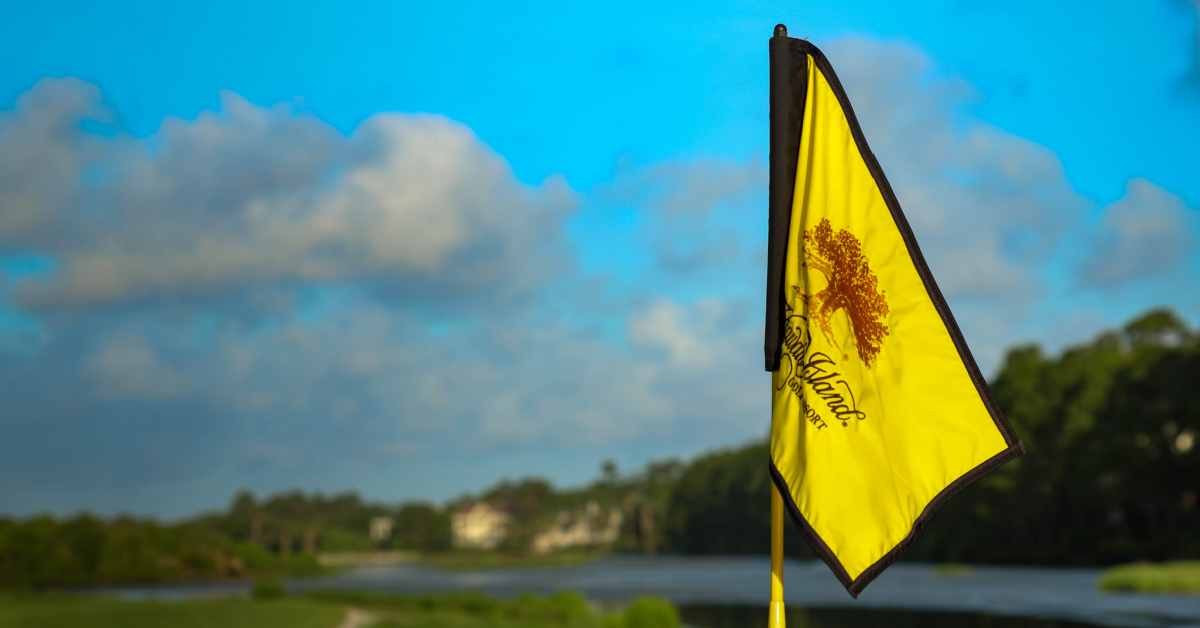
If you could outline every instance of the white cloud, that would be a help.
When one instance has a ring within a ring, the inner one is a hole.
[[[53,230],[65,208],[79,202],[84,192],[78,174],[87,165],[102,162],[106,147],[99,136],[79,132],[80,120],[108,121],[111,115],[103,106],[98,88],[77,79],[58,79],[43,79],[18,98],[12,111],[0,112],[0,248],[27,243],[30,239]]]
[[[767,165],[755,159],[745,164],[709,158],[688,161],[669,161],[642,167],[623,166],[612,183],[601,186],[595,194],[606,201],[630,204],[649,210],[670,215],[683,214],[691,218],[713,212],[725,203],[735,203],[743,200],[760,188],[765,189],[768,179]]]
[[[1043,288],[1042,269],[1061,244],[1068,227],[1084,219],[1090,203],[1073,190],[1056,155],[1045,147],[975,119],[967,113],[975,96],[970,86],[958,80],[933,77],[931,60],[909,46],[848,37],[829,46],[829,56],[841,78],[871,146],[893,186],[936,279],[948,299],[1001,299],[1015,304],[1028,303]]]
[[[135,317],[90,332],[104,340],[84,359],[86,375],[98,395],[152,401],[186,398],[211,408],[217,423],[236,423],[246,439],[239,451],[258,452],[255,442],[313,464],[348,454],[369,458],[374,451],[441,451],[447,455],[506,451],[513,447],[624,446],[651,438],[678,438],[678,429],[700,430],[712,444],[746,438],[744,423],[730,417],[755,417],[750,434],[757,435],[765,420],[765,375],[756,369],[756,337],[731,318],[732,304],[711,300],[686,305],[668,301],[655,301],[634,315],[629,326],[637,350],[632,352],[585,328],[559,323],[530,327],[526,312],[509,310],[445,336],[431,334],[413,313],[373,300],[357,300],[311,323],[292,315],[267,328],[227,320],[197,343],[194,320],[179,319],[174,325],[153,325]],[[488,346],[499,331],[517,327],[521,336],[514,351]]]
[[[1129,181],[1125,197],[1103,209],[1101,222],[1091,242],[1090,255],[1083,261],[1082,280],[1089,285],[1117,284],[1160,276],[1178,269],[1195,251],[1197,230],[1200,224],[1196,213],[1186,208],[1182,199],[1143,179]]]
[[[109,338],[93,353],[85,359],[85,367],[99,397],[118,397],[151,400],[171,399],[186,396],[192,389],[184,375],[163,360],[157,353],[151,342],[141,336],[130,334]]]
[[[712,363],[713,355],[701,335],[705,331],[714,332],[710,320],[707,330],[698,329],[694,321],[684,321],[689,313],[671,300],[659,299],[642,310],[631,315],[628,325],[629,340],[636,346],[664,350],[674,366],[684,368],[706,367]],[[702,305],[700,315],[713,314],[712,309],[720,307],[715,302],[709,302]]]
[[[161,294],[205,294],[280,281],[322,281],[381,276],[434,291],[452,289],[523,292],[562,264],[547,264],[564,250],[559,226],[575,202],[572,194],[559,177],[535,187],[518,182],[505,162],[463,126],[436,115],[377,114],[362,123],[350,137],[343,137],[322,121],[282,106],[263,108],[224,92],[221,112],[204,112],[194,122],[168,118],[157,133],[143,140],[120,134],[108,139],[79,129],[83,117],[105,115],[95,87],[74,79],[41,81],[0,124],[0,223],[11,226],[0,246],[24,246],[56,257],[60,270],[47,281],[24,283],[16,298],[30,307],[122,301]],[[33,167],[23,154],[32,145]],[[528,262],[535,252],[542,263]]]
[[[825,47],[846,88],[866,136],[896,192],[931,269],[985,375],[994,373],[1008,347],[1035,340],[1053,350],[1080,339],[1080,331],[1065,325],[1066,320],[1106,321],[1115,326],[1149,306],[1166,304],[1192,309],[1196,302],[1187,300],[1195,283],[1184,270],[1198,235],[1194,213],[1173,195],[1146,181],[1131,180],[1126,198],[1102,211],[1074,190],[1058,157],[1048,148],[998,129],[971,114],[977,98],[969,84],[943,76],[926,55],[908,45],[848,37]],[[1099,294],[1095,290],[1116,290],[1119,284],[1140,286],[1139,292]]]
[[[634,245],[645,251],[658,269],[677,274],[712,275],[713,270],[760,261],[748,256],[758,248],[758,240],[765,237],[765,219],[754,220],[764,210],[768,178],[766,163],[753,159],[745,163],[707,158],[671,161],[640,167],[623,164],[613,181],[599,186],[591,192],[591,201],[603,207],[635,207],[643,220],[642,240]]]

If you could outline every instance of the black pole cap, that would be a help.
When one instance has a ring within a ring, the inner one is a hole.
[[[787,37],[787,27],[783,24],[777,24],[774,29],[774,37]]]

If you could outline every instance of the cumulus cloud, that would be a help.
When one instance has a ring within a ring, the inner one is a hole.
[[[710,213],[727,203],[739,203],[753,197],[757,189],[767,186],[768,176],[766,165],[758,160],[742,163],[706,158],[688,161],[670,161],[637,168],[626,165],[613,182],[603,185],[596,194],[608,202],[620,202],[636,205],[645,209],[673,216],[682,214],[694,217]]]
[[[27,242],[32,238],[51,232],[64,209],[79,201],[84,190],[78,175],[86,165],[101,163],[105,147],[101,136],[79,132],[80,121],[111,122],[110,113],[103,105],[98,88],[77,79],[68,78],[60,80],[44,79],[17,99],[14,110],[0,113],[0,247]]]
[[[1085,228],[1094,204],[1074,190],[1058,157],[1049,149],[984,122],[971,114],[979,98],[970,84],[945,75],[924,53],[908,45],[851,37],[824,46],[848,93],[867,139],[892,184],[930,266],[985,370],[997,364],[1004,350],[1019,339],[1027,339],[1038,304],[1060,287],[1052,282],[1067,248],[1078,244],[1077,234]],[[763,276],[767,172],[764,163],[697,160],[621,169],[612,183],[597,188],[590,201],[639,208],[639,232],[629,251],[649,250],[636,281],[655,283],[664,295],[691,300],[711,292],[749,298],[755,309],[742,312],[749,325],[761,325],[758,302]],[[678,355],[685,341],[658,339],[665,356]],[[650,335],[631,325],[645,345]],[[668,309],[656,311],[664,322]]]
[[[45,451],[81,448],[70,464],[23,481],[53,491],[55,478],[82,486],[84,476],[117,485],[139,484],[125,473],[100,472],[126,458],[144,465],[170,464],[184,474],[328,481],[355,469],[378,469],[413,455],[480,456],[550,447],[615,447],[656,439],[699,447],[744,439],[748,430],[730,416],[753,416],[762,403],[756,383],[754,330],[721,298],[690,302],[658,299],[632,313],[625,296],[583,296],[561,275],[572,264],[562,226],[577,197],[560,178],[527,186],[464,126],[436,116],[375,115],[346,138],[316,118],[283,106],[260,107],[226,92],[220,109],[190,120],[168,119],[145,139],[79,122],[114,120],[95,86],[71,79],[41,82],[3,116],[4,133],[45,150],[43,187],[65,191],[59,196],[28,188],[27,172],[10,167],[0,194],[19,201],[0,206],[6,224],[0,254],[29,251],[53,260],[48,270],[21,276],[14,297],[25,313],[48,323],[46,350],[0,364],[0,400],[17,443]],[[621,197],[688,227],[664,230],[660,242],[691,243],[724,231],[703,226],[766,179],[761,164],[672,163],[635,175],[658,186],[653,195]],[[595,310],[630,318],[629,337],[617,341],[587,321]],[[20,162],[10,143],[0,142],[1,165]],[[760,412],[748,433],[761,434],[766,416]],[[147,449],[171,460],[147,461]],[[30,468],[45,468],[47,461],[25,460]],[[680,436],[681,426],[708,426]],[[456,307],[430,308],[448,298]],[[40,385],[22,385],[18,372]]]
[[[0,122],[0,225],[5,226],[0,245],[28,247],[58,259],[58,272],[47,280],[20,285],[15,297],[30,308],[114,302],[162,294],[208,294],[279,281],[326,281],[382,276],[392,283],[429,292],[475,289],[516,293],[534,286],[556,265],[544,262],[564,253],[559,226],[575,202],[561,178],[530,187],[517,181],[506,163],[463,126],[438,116],[384,113],[368,118],[347,138],[317,118],[282,106],[261,107],[224,92],[220,112],[205,112],[192,121],[168,118],[154,135],[141,140],[118,132],[106,137],[83,129],[80,120],[112,118],[95,87],[74,79],[45,80],[24,94]],[[542,264],[526,262],[540,252]]]
[[[143,337],[131,335],[106,338],[103,346],[87,358],[85,367],[92,380],[98,394],[103,397],[124,397],[136,399],[169,399],[185,396],[189,391],[189,386],[184,376],[160,357],[150,342]]]
[[[1143,179],[1129,181],[1125,197],[1103,209],[1101,223],[1092,239],[1090,255],[1083,261],[1082,280],[1087,285],[1117,284],[1162,275],[1175,270],[1192,255],[1195,249],[1197,228],[1200,223],[1195,212],[1187,209],[1182,199]]]
[[[1013,135],[968,115],[975,95],[970,86],[959,80],[933,77],[931,60],[911,47],[851,37],[829,46],[829,53],[856,111],[866,136],[896,192],[941,289],[950,299],[977,297],[1027,302],[1043,287],[1040,269],[1056,250],[1068,228],[1084,218],[1090,203],[1073,190],[1056,155],[1045,147]]]
[[[490,375],[503,374],[507,381],[478,388],[502,390],[499,403],[486,408],[480,417],[486,438],[503,442],[511,439],[603,445],[653,439],[710,441],[711,445],[759,435],[766,428],[765,379],[755,360],[761,340],[757,329],[740,315],[748,304],[713,298],[684,303],[660,297],[629,312],[626,333],[630,349],[582,328],[560,325],[539,332],[519,355],[503,362],[506,366]]]
[[[1039,341],[1053,350],[1096,330],[1065,327],[1064,320],[1099,320],[1091,306],[1097,296],[1080,292],[1097,281],[1152,279],[1166,266],[1180,262],[1181,251],[1193,241],[1196,226],[1183,218],[1190,212],[1148,183],[1133,181],[1126,199],[1107,211],[1097,234],[1095,203],[1074,190],[1058,157],[1046,147],[994,127],[971,114],[980,97],[969,84],[944,74],[926,55],[908,45],[848,37],[825,47],[851,99],[867,139],[897,194],[930,267],[985,375],[995,372],[1006,350],[1018,342]],[[1123,316],[1131,316],[1147,303],[1178,303],[1181,284],[1156,283],[1158,288],[1141,292]],[[1082,258],[1090,284],[1081,285],[1075,279]],[[1141,211],[1153,222],[1137,226],[1130,216]],[[1172,224],[1181,231],[1168,239],[1163,232]]]
[[[210,430],[238,435],[233,441],[215,441],[193,453],[244,467],[262,464],[333,469],[347,456],[379,466],[395,456],[435,452],[450,459],[550,447],[621,447],[649,439],[680,440],[679,430],[694,430],[708,446],[759,434],[765,427],[763,375],[756,368],[755,330],[736,317],[744,305],[712,299],[690,304],[658,299],[635,312],[628,327],[630,346],[614,343],[590,329],[559,322],[536,325],[513,312],[458,328],[452,335],[430,334],[418,315],[377,300],[359,298],[312,322],[294,314],[268,328],[227,319],[209,330],[196,318],[167,325],[122,316],[84,334],[100,341],[84,350],[79,376],[103,400],[155,403],[167,417],[174,407],[205,407]],[[519,336],[498,347],[489,340],[515,326]],[[0,384],[11,399],[39,402]],[[34,361],[49,372],[55,360]],[[759,420],[730,421],[731,417],[755,417]]]
[[[759,262],[746,257],[758,247],[758,240],[765,239],[765,220],[755,220],[765,203],[768,175],[766,164],[756,159],[741,163],[710,158],[675,160],[639,167],[624,164],[611,182],[598,186],[592,193],[592,202],[608,207],[634,207],[644,219],[640,247],[649,252],[658,269],[676,273],[711,273],[716,267]]]
[[[713,357],[704,336],[711,338],[714,332],[719,333],[726,330],[713,330],[711,321],[684,321],[687,311],[673,301],[660,299],[630,317],[628,327],[629,340],[636,346],[663,350],[676,368],[701,367],[711,364]],[[696,313],[707,319],[711,319],[720,307],[718,303],[709,301],[701,304]],[[701,325],[711,329],[699,329]]]

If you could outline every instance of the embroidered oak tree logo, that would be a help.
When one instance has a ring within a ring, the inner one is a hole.
[[[835,233],[828,219],[822,219],[817,226],[804,232],[804,264],[822,273],[829,284],[814,295],[804,295],[799,286],[795,287],[796,293],[807,305],[811,320],[815,321],[830,344],[842,350],[844,360],[848,358],[845,347],[835,340],[830,320],[838,310],[844,310],[848,318],[859,358],[870,369],[889,330],[884,321],[889,311],[885,298],[885,291],[879,291],[876,277],[871,271],[858,239],[846,229],[840,229]]]

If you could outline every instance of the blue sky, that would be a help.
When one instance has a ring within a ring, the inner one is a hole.
[[[446,499],[507,476],[541,475],[567,486],[592,478],[605,457],[632,471],[653,457],[686,456],[764,436],[768,422],[767,379],[760,366],[766,181],[767,39],[778,21],[823,47],[845,83],[863,126],[984,371],[994,374],[1009,346],[1036,341],[1052,352],[1157,305],[1171,306],[1193,323],[1200,315],[1200,176],[1200,41],[1195,0],[1143,2],[583,3],[220,3],[19,3],[0,27],[0,499],[6,512],[127,511],[173,517],[220,505],[237,489],[359,490],[376,499]]]

